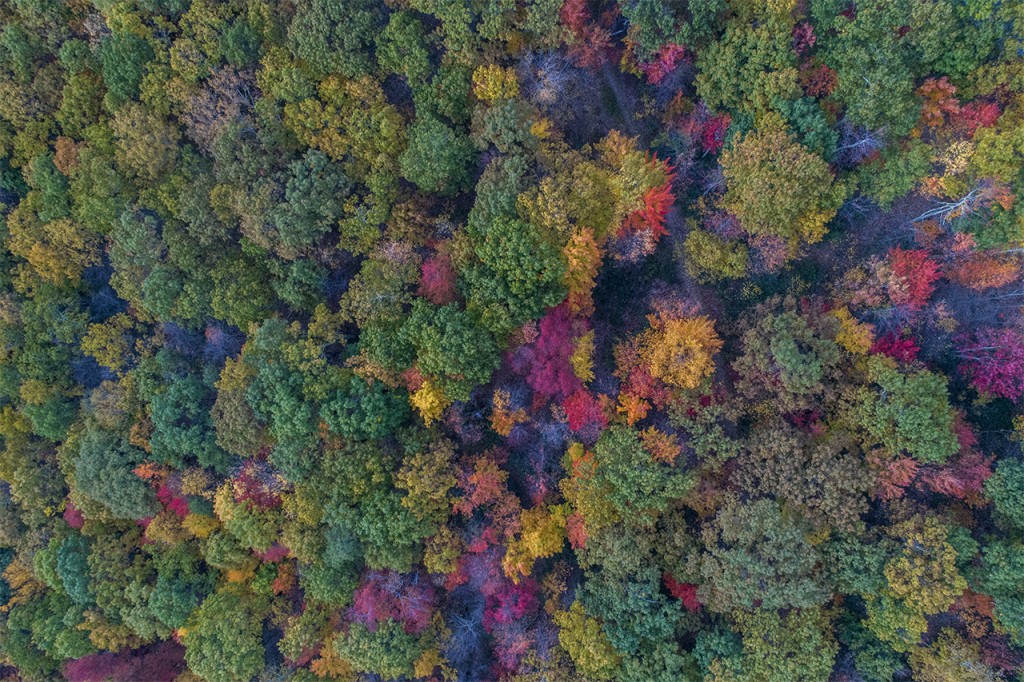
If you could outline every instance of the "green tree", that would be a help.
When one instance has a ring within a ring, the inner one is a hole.
[[[387,388],[380,382],[369,383],[360,377],[354,377],[349,384],[348,389],[338,391],[321,405],[321,417],[331,430],[341,435],[352,438],[371,439],[381,438],[393,433],[409,417],[409,406],[407,397]]]
[[[842,184],[836,182],[826,162],[797,142],[777,115],[764,117],[756,130],[744,135],[722,154],[720,161],[727,188],[722,200],[722,206],[738,217],[743,228],[751,235],[771,235],[785,238],[794,252],[799,245],[817,243],[826,234],[828,225],[847,194]]]
[[[704,49],[698,52],[696,86],[698,92],[709,107],[747,113],[764,113],[775,99],[792,99],[798,95],[796,57],[792,47],[791,28],[784,22],[774,20],[759,22],[753,26],[745,21],[731,21],[719,41],[712,42]]]
[[[409,145],[399,158],[402,174],[423,191],[445,195],[455,194],[467,188],[470,180],[470,165],[476,155],[472,143],[466,134],[449,126],[430,113],[420,113],[409,129]]]
[[[827,611],[819,608],[791,609],[784,614],[765,609],[739,613],[736,617],[738,628],[743,638],[743,652],[740,659],[741,671],[737,677],[741,680],[774,682],[826,680],[832,671],[839,648],[834,636],[831,618]]]
[[[807,608],[822,604],[828,596],[819,553],[807,540],[808,528],[803,520],[781,510],[779,504],[771,500],[758,500],[747,504],[731,501],[718,511],[713,523],[705,527],[702,536],[705,551],[701,558],[702,595],[709,608],[720,613],[755,609]]]
[[[732,364],[739,377],[738,390],[750,401],[767,401],[783,412],[805,409],[820,403],[821,399],[832,391],[837,381],[841,355],[839,346],[832,340],[837,329],[835,318],[817,317],[799,314],[794,299],[772,299],[751,312],[741,338],[743,345],[742,355]]]
[[[206,599],[190,619],[186,628],[185,647],[185,658],[190,670],[209,682],[232,682],[253,677],[263,669],[264,651],[262,640],[262,624],[263,608],[256,597],[234,586],[223,587]]]
[[[853,420],[872,440],[882,445],[894,455],[906,453],[923,462],[940,464],[960,450],[953,428],[953,413],[949,404],[946,378],[926,370],[905,374],[898,371],[892,361],[874,355],[868,362],[869,378],[878,389],[860,389],[857,394],[857,402],[853,407]]]
[[[334,641],[335,650],[340,657],[350,663],[357,672],[375,674],[387,679],[394,679],[406,676],[410,677],[414,675],[413,664],[423,652],[424,648],[418,638],[405,632],[401,623],[387,618],[378,625],[374,632],[361,623],[352,623],[345,635],[337,637]]]
[[[597,468],[592,483],[597,489],[606,491],[606,496],[622,516],[631,517],[637,514],[647,514],[664,511],[672,500],[682,497],[694,485],[694,479],[688,472],[671,464],[655,460],[651,453],[644,447],[637,432],[630,428],[614,426],[603,433],[594,447],[594,460]]]
[[[547,308],[557,305],[567,295],[564,283],[566,264],[558,248],[547,240],[534,225],[517,219],[499,219],[487,227],[487,231],[474,245],[475,254],[479,260],[469,264],[462,270],[460,282],[468,300],[467,308],[478,315],[485,326],[497,336],[502,337],[524,322],[540,317]]]
[[[170,628],[179,628],[185,625],[190,615],[214,589],[214,577],[212,573],[205,571],[197,556],[186,545],[178,545],[170,548],[157,556],[154,562],[157,573],[157,579],[152,593],[149,598],[149,607],[157,618]]]
[[[322,152],[309,151],[305,156],[289,165],[289,175],[284,192],[284,201],[271,212],[270,220],[279,234],[281,254],[291,258],[312,246],[318,238],[335,228],[343,213],[343,203],[351,190],[351,183],[339,166],[330,161]]]
[[[995,541],[984,548],[979,579],[980,587],[994,599],[994,613],[1000,624],[1008,630],[1014,642],[1018,645],[1024,642],[1024,591],[1019,578],[1024,567],[1024,546],[1018,542],[1006,541]]]
[[[197,376],[189,376],[171,382],[165,390],[152,397],[150,413],[154,428],[150,443],[154,457],[177,468],[183,468],[193,457],[201,466],[225,471],[230,457],[216,444],[216,436],[210,416],[213,398],[209,390]]]
[[[718,32],[727,10],[727,4],[722,0],[713,0],[701,2],[691,2],[678,6],[659,0],[637,0],[636,2],[622,3],[620,9],[629,26],[629,37],[637,47],[638,56],[649,62],[663,46],[673,43],[696,47],[713,38]]]
[[[80,492],[108,508],[118,518],[137,519],[152,516],[158,509],[156,497],[146,483],[132,473],[132,468],[145,460],[145,453],[128,443],[116,434],[98,429],[88,429],[81,435],[78,456],[75,462],[75,484]]]
[[[1024,529],[1024,507],[1018,503],[1024,496],[1024,463],[1014,459],[1002,459],[998,463],[992,476],[985,481],[985,495],[993,504],[997,521],[1009,528]]]
[[[468,313],[454,305],[434,306],[418,298],[414,303],[409,317],[401,329],[401,335],[415,351],[416,364],[422,372],[436,379],[444,392],[450,399],[461,400],[467,399],[472,389],[487,382],[500,363],[499,350],[490,332],[476,325]]]
[[[103,41],[99,50],[103,76],[107,89],[107,108],[115,109],[130,100],[137,98],[147,63],[154,59],[154,52],[147,41],[131,33],[121,32],[114,32]]]
[[[687,271],[694,277],[704,282],[713,283],[721,280],[741,277],[746,273],[748,262],[748,249],[741,241],[728,241],[710,232],[694,227],[689,233],[684,243]]]
[[[377,34],[384,26],[384,12],[381,6],[371,0],[312,0],[299,6],[288,29],[289,46],[295,55],[304,61],[314,73],[321,77],[334,73],[340,73],[349,78],[354,78],[369,72],[372,66],[371,47]]]
[[[88,558],[90,550],[90,545],[88,539],[81,535],[75,534],[70,536],[60,543],[56,556],[56,570],[64,590],[73,602],[81,606],[88,606],[95,602],[89,586],[89,571]]]
[[[376,53],[378,62],[384,71],[404,75],[411,85],[423,84],[431,73],[430,53],[425,42],[427,33],[425,25],[409,11],[402,10],[392,14],[387,25],[377,40]]]

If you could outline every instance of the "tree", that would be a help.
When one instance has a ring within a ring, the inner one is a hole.
[[[446,440],[428,444],[425,448],[404,458],[402,465],[394,475],[396,487],[407,491],[401,502],[414,513],[419,519],[436,521],[440,523],[447,519],[452,503],[450,492],[457,482],[452,459],[455,453],[453,444]]]
[[[937,264],[928,258],[925,250],[904,250],[897,247],[889,252],[888,258],[892,276],[887,286],[889,297],[895,305],[904,305],[914,310],[924,307],[934,289],[934,283],[940,276]]]
[[[558,306],[542,319],[539,324],[539,336],[532,345],[531,369],[526,379],[531,388],[547,397],[563,400],[580,388],[581,384],[574,373],[570,363],[573,350],[573,340],[579,325],[575,325],[569,317],[565,306]]]
[[[78,456],[75,462],[75,482],[79,490],[90,498],[102,504],[119,518],[138,519],[153,515],[158,509],[155,494],[142,480],[133,475],[132,468],[145,460],[145,453],[129,444],[116,434],[98,429],[88,429],[81,435]]]
[[[816,527],[829,526],[852,533],[862,527],[861,518],[868,510],[868,494],[874,482],[853,437],[835,427],[828,435],[807,434],[782,424],[775,427],[765,424],[754,431],[740,459],[736,480],[749,495],[763,495],[782,501],[800,511],[807,520]]]
[[[1007,541],[998,541],[992,543],[983,550],[982,565],[979,578],[982,589],[994,599],[994,614],[1001,625],[1009,631],[1012,641],[1018,645],[1024,641],[1024,592],[1017,577],[1024,566],[1024,548],[1021,544]]]
[[[840,349],[833,340],[837,324],[835,318],[801,315],[792,299],[780,300],[774,299],[755,309],[750,316],[750,326],[742,333],[743,353],[733,364],[733,368],[739,375],[738,390],[750,400],[769,400],[786,412],[813,407],[833,387],[841,357]]]
[[[890,29],[906,19],[905,13],[908,3],[898,5],[865,9],[848,18],[835,13],[831,16],[822,17],[818,33],[834,28],[838,33],[836,39],[829,42],[824,53],[824,61],[839,74],[836,95],[847,107],[847,116],[857,124],[873,130],[888,127],[894,136],[902,136],[909,132],[919,118],[919,106],[914,95],[916,71],[922,66],[915,65],[909,41]]]
[[[186,647],[185,658],[191,671],[208,682],[225,682],[252,678],[263,669],[264,651],[261,632],[262,607],[254,596],[230,584],[220,589],[204,601],[188,621],[184,642]]]
[[[905,452],[922,462],[941,463],[960,450],[953,429],[953,415],[947,396],[947,380],[925,369],[904,375],[894,367],[894,363],[879,356],[872,356],[868,363],[869,377],[879,390],[861,389],[858,393],[858,402],[853,408],[853,420],[872,439],[881,444],[894,455]]]
[[[694,480],[689,473],[672,465],[657,461],[643,445],[638,433],[633,429],[614,426],[603,433],[594,447],[594,460],[596,471],[593,483],[599,489],[606,490],[607,497],[621,515],[628,516],[664,511],[671,501],[684,495],[692,487]]]
[[[64,590],[74,603],[87,608],[94,603],[94,598],[89,588],[89,573],[88,558],[90,547],[88,539],[81,535],[76,534],[65,538],[59,545],[56,555],[56,571]]]
[[[384,13],[378,5],[368,0],[349,1],[345,0],[314,0],[299,7],[288,29],[288,43],[293,53],[307,64],[313,73],[321,77],[339,72],[350,79],[369,73],[372,64],[370,50],[377,32],[384,28]]]
[[[957,552],[950,542],[951,536],[947,528],[932,516],[922,518],[916,518],[893,526],[892,534],[902,540],[902,553],[888,562],[883,570],[887,581],[887,594],[901,600],[907,606],[920,614],[931,615],[946,610],[967,587],[966,580],[961,576],[957,567]]]
[[[426,45],[426,26],[409,11],[399,11],[391,14],[387,25],[376,41],[376,58],[383,70],[404,75],[411,85],[417,85],[426,81],[431,72],[430,54]]]
[[[267,317],[274,304],[272,289],[269,285],[270,276],[257,260],[238,255],[228,255],[211,268],[212,287],[209,293],[212,311],[216,317],[240,329],[247,329],[250,323],[258,323]]]
[[[345,635],[337,637],[334,641],[334,647],[337,654],[352,665],[353,669],[359,672],[376,674],[391,679],[413,675],[413,665],[423,652],[424,648],[418,637],[408,634],[399,622],[388,619],[381,622],[372,630],[362,623],[353,623]]]
[[[550,557],[560,552],[566,540],[565,521],[567,511],[564,505],[550,508],[538,507],[521,511],[520,524],[522,529],[519,538],[510,542],[503,563],[504,572],[514,581],[518,583],[521,576],[528,576],[532,571],[533,564],[537,559]]]
[[[697,61],[698,74],[695,84],[702,99],[713,109],[724,109],[736,112],[764,112],[775,99],[792,99],[799,93],[797,83],[796,56],[792,48],[791,29],[785,22],[772,18],[766,21],[762,18],[757,26],[751,26],[745,21],[730,22],[719,40],[712,42],[704,49],[698,52]]]
[[[689,233],[684,244],[687,271],[693,276],[704,282],[714,282],[725,279],[742,277],[747,270],[748,260],[748,248],[740,241],[726,241],[713,233],[694,227]]]
[[[199,558],[183,545],[178,545],[157,556],[155,562],[157,573],[157,580],[153,591],[149,598],[149,607],[157,618],[170,628],[182,628],[186,623],[190,616],[214,589],[214,577],[212,573],[203,571]]]
[[[763,680],[769,682],[826,680],[832,671],[839,647],[832,633],[832,626],[828,612],[820,608],[792,609],[784,614],[768,609],[739,613],[736,618],[739,631],[743,638],[743,650],[740,659],[741,671],[736,680]]]
[[[277,232],[279,242],[276,246],[284,256],[292,258],[313,246],[316,240],[336,227],[343,214],[343,204],[351,189],[351,182],[338,165],[332,162],[321,152],[309,150],[304,157],[290,164],[284,191],[284,202],[275,207],[269,218]]]
[[[182,468],[188,459],[194,458],[202,466],[224,471],[228,462],[228,455],[217,445],[215,432],[210,416],[211,398],[209,390],[198,377],[190,376],[172,381],[166,389],[152,397],[150,413],[154,428],[150,443],[155,457],[177,468]]]
[[[986,480],[984,485],[985,495],[994,505],[997,521],[1012,527],[1024,529],[1024,510],[1016,502],[1024,491],[1024,465],[1019,460],[1011,459],[1004,459],[999,461],[991,477]]]
[[[950,628],[944,628],[935,642],[926,648],[919,647],[912,651],[909,657],[914,678],[923,682],[938,682],[942,680],[956,678],[969,682],[985,682],[998,678],[999,674],[984,663],[980,645],[963,637]]]
[[[581,603],[577,599],[568,610],[556,612],[554,619],[559,628],[559,641],[563,649],[567,651],[579,671],[588,677],[600,680],[614,679],[621,658],[602,631],[600,621],[587,616]]]
[[[786,239],[793,252],[798,245],[817,243],[827,233],[827,226],[846,196],[843,186],[835,181],[826,163],[819,157],[808,151],[795,140],[777,116],[766,116],[755,131],[750,132],[737,139],[733,146],[722,153],[720,161],[727,188],[721,206],[737,216],[744,229],[751,235],[779,236]]]
[[[347,391],[339,390],[321,405],[321,417],[331,430],[346,437],[372,439],[384,437],[394,432],[408,417],[408,400],[404,395],[386,389],[381,382],[368,383],[360,377],[353,377]]]
[[[456,285],[456,274],[453,268],[450,256],[440,250],[433,256],[423,261],[421,269],[421,276],[419,288],[417,293],[436,305],[444,305],[455,302],[458,298],[458,291]]]
[[[747,504],[731,501],[719,510],[712,523],[705,527],[702,536],[705,551],[702,555],[700,573],[705,583],[697,590],[701,601],[711,610],[723,613],[756,609],[810,608],[823,603],[828,595],[822,576],[821,558],[817,551],[808,543],[806,525],[802,519],[783,512],[774,500],[758,500]]]
[[[147,41],[131,33],[118,31],[111,34],[101,44],[99,52],[104,80],[107,87],[107,98],[108,108],[115,109],[127,101],[138,97],[140,85],[143,77],[146,64],[154,58],[153,49]]]
[[[111,124],[116,146],[115,155],[118,166],[127,177],[137,180],[141,184],[151,183],[161,178],[171,170],[177,160],[179,136],[178,128],[153,111],[139,104],[131,103],[118,109]]]
[[[11,214],[8,224],[10,232],[8,245],[12,253],[25,259],[41,279],[54,284],[77,284],[86,268],[99,263],[99,251],[96,236],[69,219],[63,218],[44,224],[22,213],[22,206]]]
[[[477,326],[466,312],[451,304],[439,307],[417,300],[413,305],[411,313],[401,330],[402,337],[408,341],[414,349],[416,364],[421,371],[434,379],[441,390],[452,399],[466,399],[473,388],[487,382],[499,363],[498,349],[491,335],[488,331]]]
[[[722,348],[722,342],[715,332],[713,321],[706,317],[674,319],[662,315],[648,318],[652,327],[641,336],[641,356],[652,376],[672,386],[685,389],[695,389],[714,372],[714,355]]]
[[[409,129],[409,145],[399,158],[403,175],[418,186],[423,191],[446,195],[455,194],[466,188],[470,179],[469,166],[474,156],[473,146],[467,135],[453,129],[433,115],[424,112],[417,116],[416,120]]]
[[[553,245],[531,224],[518,219],[499,219],[487,227],[487,232],[473,245],[477,260],[471,263],[461,272],[468,309],[479,315],[485,326],[498,336],[503,336],[519,325],[537,317],[547,308],[555,306],[565,298],[564,283],[565,265],[558,248]]]
[[[1012,328],[997,329],[993,328],[979,331],[958,351],[963,361],[960,369],[967,375],[978,390],[1012,400],[1017,400],[1024,396],[1024,334]]]
[[[252,408],[246,400],[246,391],[255,373],[252,368],[240,360],[235,360],[228,358],[216,384],[217,393],[215,401],[210,411],[211,424],[216,432],[216,444],[230,454],[245,457],[257,452],[265,437],[265,426],[260,424]]]

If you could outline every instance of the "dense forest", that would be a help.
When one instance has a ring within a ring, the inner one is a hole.
[[[491,682],[988,682],[1022,680],[1024,638],[1024,1],[991,0],[0,0],[0,680],[92,682]]]

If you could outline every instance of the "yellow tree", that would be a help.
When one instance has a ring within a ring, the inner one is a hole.
[[[592,294],[601,260],[601,253],[594,236],[593,231],[585,228],[575,228],[563,250],[567,265],[564,282],[568,291],[568,306],[573,313],[585,317],[592,315],[594,310]]]
[[[520,515],[521,531],[518,537],[509,543],[503,563],[503,568],[507,576],[516,582],[522,577],[531,575],[534,562],[538,559],[552,556],[560,552],[566,539],[566,518],[568,514],[567,504],[548,507],[536,507],[522,511]]]
[[[714,372],[714,355],[722,348],[722,342],[715,331],[713,321],[706,316],[677,319],[659,315],[649,317],[651,328],[644,332],[640,341],[641,357],[651,374],[671,386],[686,389],[695,389]]]

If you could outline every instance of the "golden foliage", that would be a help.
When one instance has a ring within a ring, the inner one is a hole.
[[[682,448],[675,435],[665,433],[653,427],[649,427],[639,433],[644,446],[651,454],[655,461],[673,464],[681,452]]]
[[[515,71],[511,68],[504,68],[494,64],[485,64],[476,68],[472,75],[473,91],[475,96],[482,101],[490,103],[500,99],[515,99],[519,93],[519,85]]]
[[[494,394],[492,400],[491,427],[499,435],[507,437],[516,424],[526,422],[528,418],[526,412],[523,408],[511,410],[511,397],[509,391],[502,389],[497,389]]]
[[[659,316],[649,318],[652,327],[642,335],[640,353],[652,376],[671,386],[686,389],[695,389],[714,372],[714,355],[722,348],[722,341],[715,332],[713,321],[705,316],[695,318],[669,319]]]
[[[845,306],[831,312],[840,322],[840,329],[835,338],[835,342],[851,353],[862,355],[867,353],[873,342],[873,328],[870,324],[858,322]]]
[[[410,395],[410,402],[418,411],[427,427],[438,420],[444,411],[452,402],[439,387],[435,385],[425,378],[420,388]]]
[[[621,392],[618,397],[619,403],[617,408],[617,412],[624,415],[625,420],[628,425],[632,426],[646,417],[651,406],[649,402],[633,393],[625,392]]]
[[[601,260],[601,253],[592,231],[584,228],[575,228],[563,250],[567,265],[565,276],[565,282],[568,292],[568,306],[573,313],[586,317],[593,314],[594,308],[592,294]]]
[[[565,523],[568,512],[565,504],[551,507],[536,507],[522,511],[520,515],[521,531],[518,537],[509,543],[503,563],[504,573],[516,583],[522,577],[530,575],[535,560],[552,556],[562,550],[566,537]]]
[[[574,349],[570,359],[570,363],[577,378],[584,383],[592,381],[594,377],[593,368],[593,355],[595,348],[593,329],[576,339]]]

